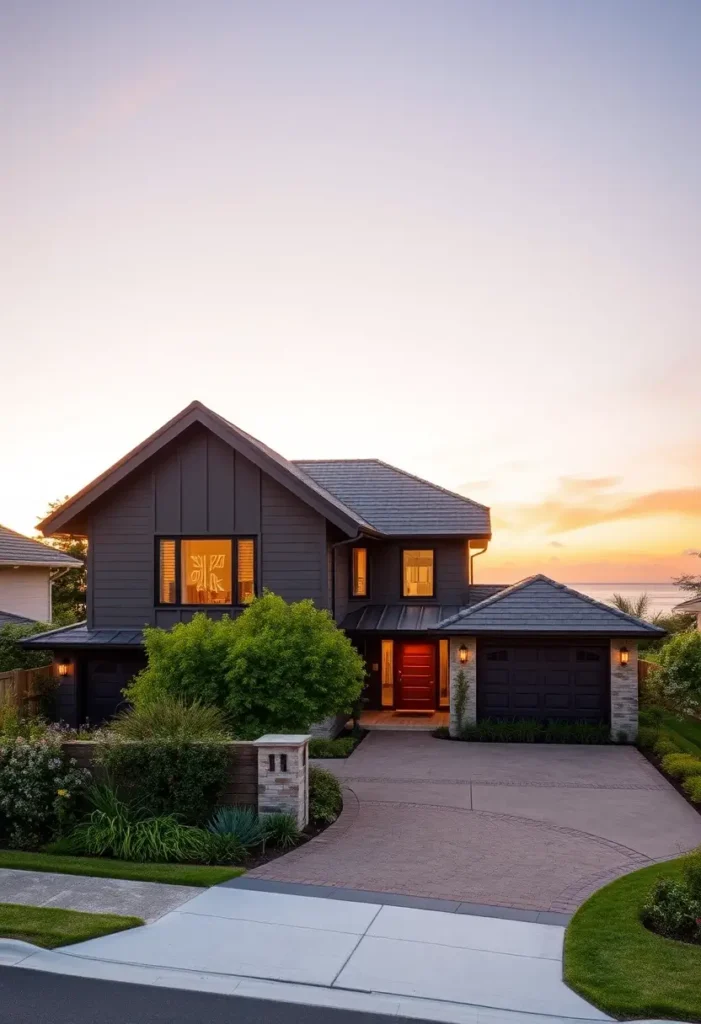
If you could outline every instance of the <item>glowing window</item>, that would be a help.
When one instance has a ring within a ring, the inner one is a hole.
[[[439,640],[439,703],[441,707],[448,707],[450,703],[449,664],[449,642],[446,638]]]
[[[434,597],[434,550],[419,550],[411,549],[402,551],[402,597]]]
[[[254,541],[250,539],[239,539],[237,543],[237,600],[239,604],[247,604],[255,597],[255,590]]]
[[[381,640],[381,702],[383,707],[392,707],[394,702],[394,680],[393,657],[393,640]]]
[[[368,592],[367,563],[368,563],[367,549],[362,547],[354,547],[352,550],[352,596],[357,597],[368,597]]]
[[[181,603],[191,605],[203,605],[232,604],[232,542],[228,539],[182,539],[181,544]]]
[[[176,600],[176,540],[160,540],[160,568],[159,599],[162,604],[174,604]]]

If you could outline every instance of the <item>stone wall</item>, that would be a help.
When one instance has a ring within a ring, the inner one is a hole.
[[[610,691],[611,713],[611,736],[613,740],[620,740],[624,734],[627,742],[635,742],[638,730],[638,661],[637,642],[633,640],[619,639],[611,639],[610,644]],[[628,663],[622,666],[620,652],[625,647],[628,651]]]
[[[460,727],[476,722],[477,714],[477,676],[476,653],[476,638],[468,636],[456,636],[450,638],[450,652],[449,656],[450,678],[450,736],[459,736]],[[461,723],[459,723],[456,707],[456,696],[457,678],[461,669],[464,673],[467,681],[467,697],[464,715]],[[466,646],[468,653],[468,660],[465,664],[461,664],[459,658],[460,646]]]

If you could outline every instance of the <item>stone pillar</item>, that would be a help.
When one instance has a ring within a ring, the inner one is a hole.
[[[299,827],[303,828],[308,824],[309,814],[308,776],[309,772],[308,744],[310,735],[267,734],[253,742],[257,750],[258,788],[258,812],[260,816],[275,813],[285,813],[294,816]]]
[[[476,638],[467,636],[451,636],[449,661],[450,669],[450,736],[458,736],[462,727],[476,722],[477,712]],[[458,722],[458,713],[456,705],[457,685],[457,676],[463,670],[467,684],[465,708],[462,718],[462,722]],[[461,664],[459,654],[462,645],[468,649],[468,659],[465,664]]]
[[[610,643],[610,695],[611,717],[611,738],[615,741],[620,741],[625,734],[625,742],[634,743],[638,730],[638,659],[637,644],[636,640],[612,639]],[[621,664],[621,648],[626,648],[628,652],[628,661],[626,665]]]

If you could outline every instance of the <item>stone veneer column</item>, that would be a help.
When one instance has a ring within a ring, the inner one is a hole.
[[[303,828],[308,824],[309,814],[308,773],[309,767],[308,748],[310,735],[267,734],[253,742],[257,749],[258,777],[258,812],[260,816],[275,813],[285,813],[294,816],[299,827]]]
[[[610,694],[611,716],[611,738],[616,741],[620,738],[619,734],[625,734],[627,742],[635,742],[638,730],[638,661],[637,642],[633,640],[619,639],[611,639],[610,644]],[[622,665],[620,661],[620,649],[626,646],[629,655],[628,665]]]
[[[451,636],[449,657],[450,675],[450,736],[459,736],[460,726],[476,723],[477,711],[477,701],[476,638],[469,636]],[[462,723],[458,722],[455,704],[456,678],[462,668],[467,680],[467,699]],[[463,644],[468,650],[468,660],[466,664],[461,664],[459,658],[459,649]]]

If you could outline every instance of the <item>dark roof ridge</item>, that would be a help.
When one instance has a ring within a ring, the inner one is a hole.
[[[567,593],[583,602],[598,608],[602,608],[614,615],[638,627],[643,626],[651,632],[663,634],[663,630],[644,620],[623,612],[614,606],[606,604],[554,580],[543,573],[538,573],[529,576],[499,592],[439,623],[437,628],[465,620],[478,611],[502,600],[515,592],[526,588],[535,582],[541,581]]]

